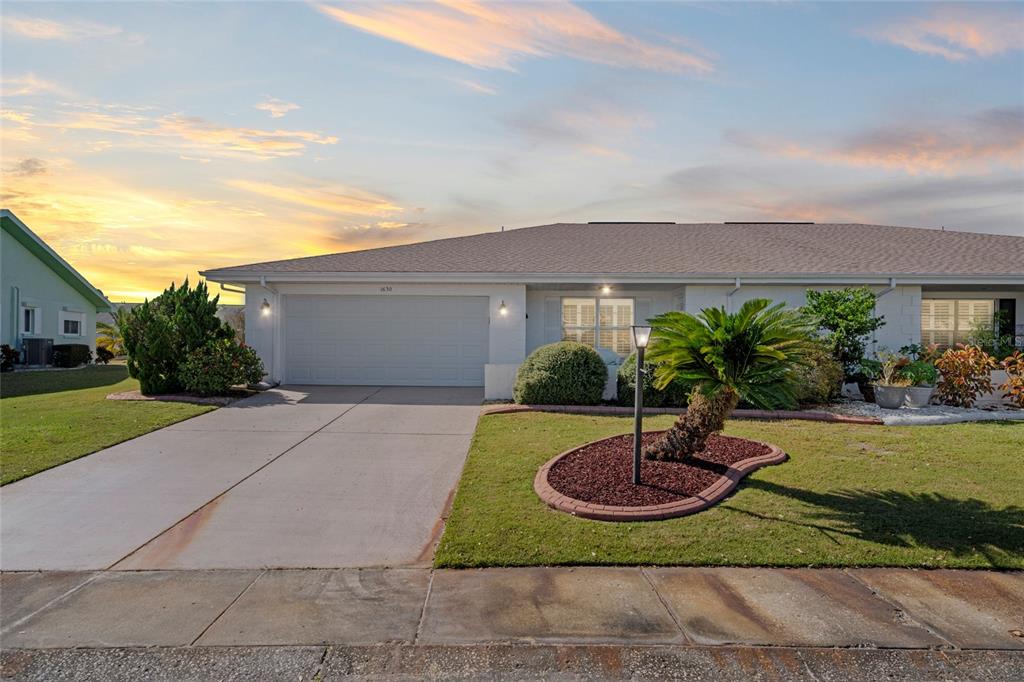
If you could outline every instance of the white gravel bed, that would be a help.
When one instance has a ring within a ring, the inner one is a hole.
[[[982,408],[963,408],[940,405],[931,405],[921,408],[903,407],[899,409],[884,409],[875,404],[862,401],[850,401],[830,405],[821,409],[828,412],[852,416],[880,417],[885,425],[923,425],[946,424],[975,421],[1024,421],[1024,410],[1006,406]]]

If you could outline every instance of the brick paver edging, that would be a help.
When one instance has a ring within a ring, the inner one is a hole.
[[[695,496],[668,503],[638,507],[605,505],[586,502],[566,496],[553,488],[548,481],[548,474],[552,466],[562,458],[582,448],[609,439],[605,438],[572,448],[556,456],[541,467],[535,477],[534,488],[541,500],[554,509],[592,520],[611,521],[639,521],[660,520],[684,516],[702,511],[724,499],[747,474],[764,466],[782,463],[789,457],[779,448],[769,443],[753,441],[769,448],[769,453],[739,461],[731,465],[725,474],[713,484]],[[663,433],[661,431],[646,433]]]
[[[884,425],[882,419],[875,417],[844,415],[817,411],[736,409],[730,414],[730,418],[764,420],[798,420],[868,425]],[[610,416],[633,415],[635,408],[618,406],[530,405],[502,404],[483,405],[482,414],[491,415],[527,412],[543,412]],[[686,408],[644,408],[644,415],[681,414],[686,412]]]

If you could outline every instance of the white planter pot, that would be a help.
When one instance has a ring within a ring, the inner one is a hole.
[[[899,409],[903,404],[906,397],[906,390],[904,387],[890,386],[885,386],[876,384],[874,387],[875,391],[875,403],[880,407],[888,409]]]
[[[935,387],[931,386],[916,386],[906,388],[906,404],[908,407],[919,408],[927,406],[935,392]]]

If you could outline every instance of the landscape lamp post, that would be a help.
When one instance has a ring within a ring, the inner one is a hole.
[[[632,330],[636,353],[635,400],[633,470],[632,481],[634,485],[639,485],[641,481],[640,474],[642,441],[643,388],[644,371],[643,367],[644,359],[644,353],[650,338],[651,326],[643,326],[633,325]]]

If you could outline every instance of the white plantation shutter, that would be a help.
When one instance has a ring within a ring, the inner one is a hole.
[[[972,328],[979,324],[992,324],[995,310],[995,301],[991,299],[923,299],[921,307],[921,336],[923,344],[937,344],[941,346],[951,346],[957,343],[966,343]]]

